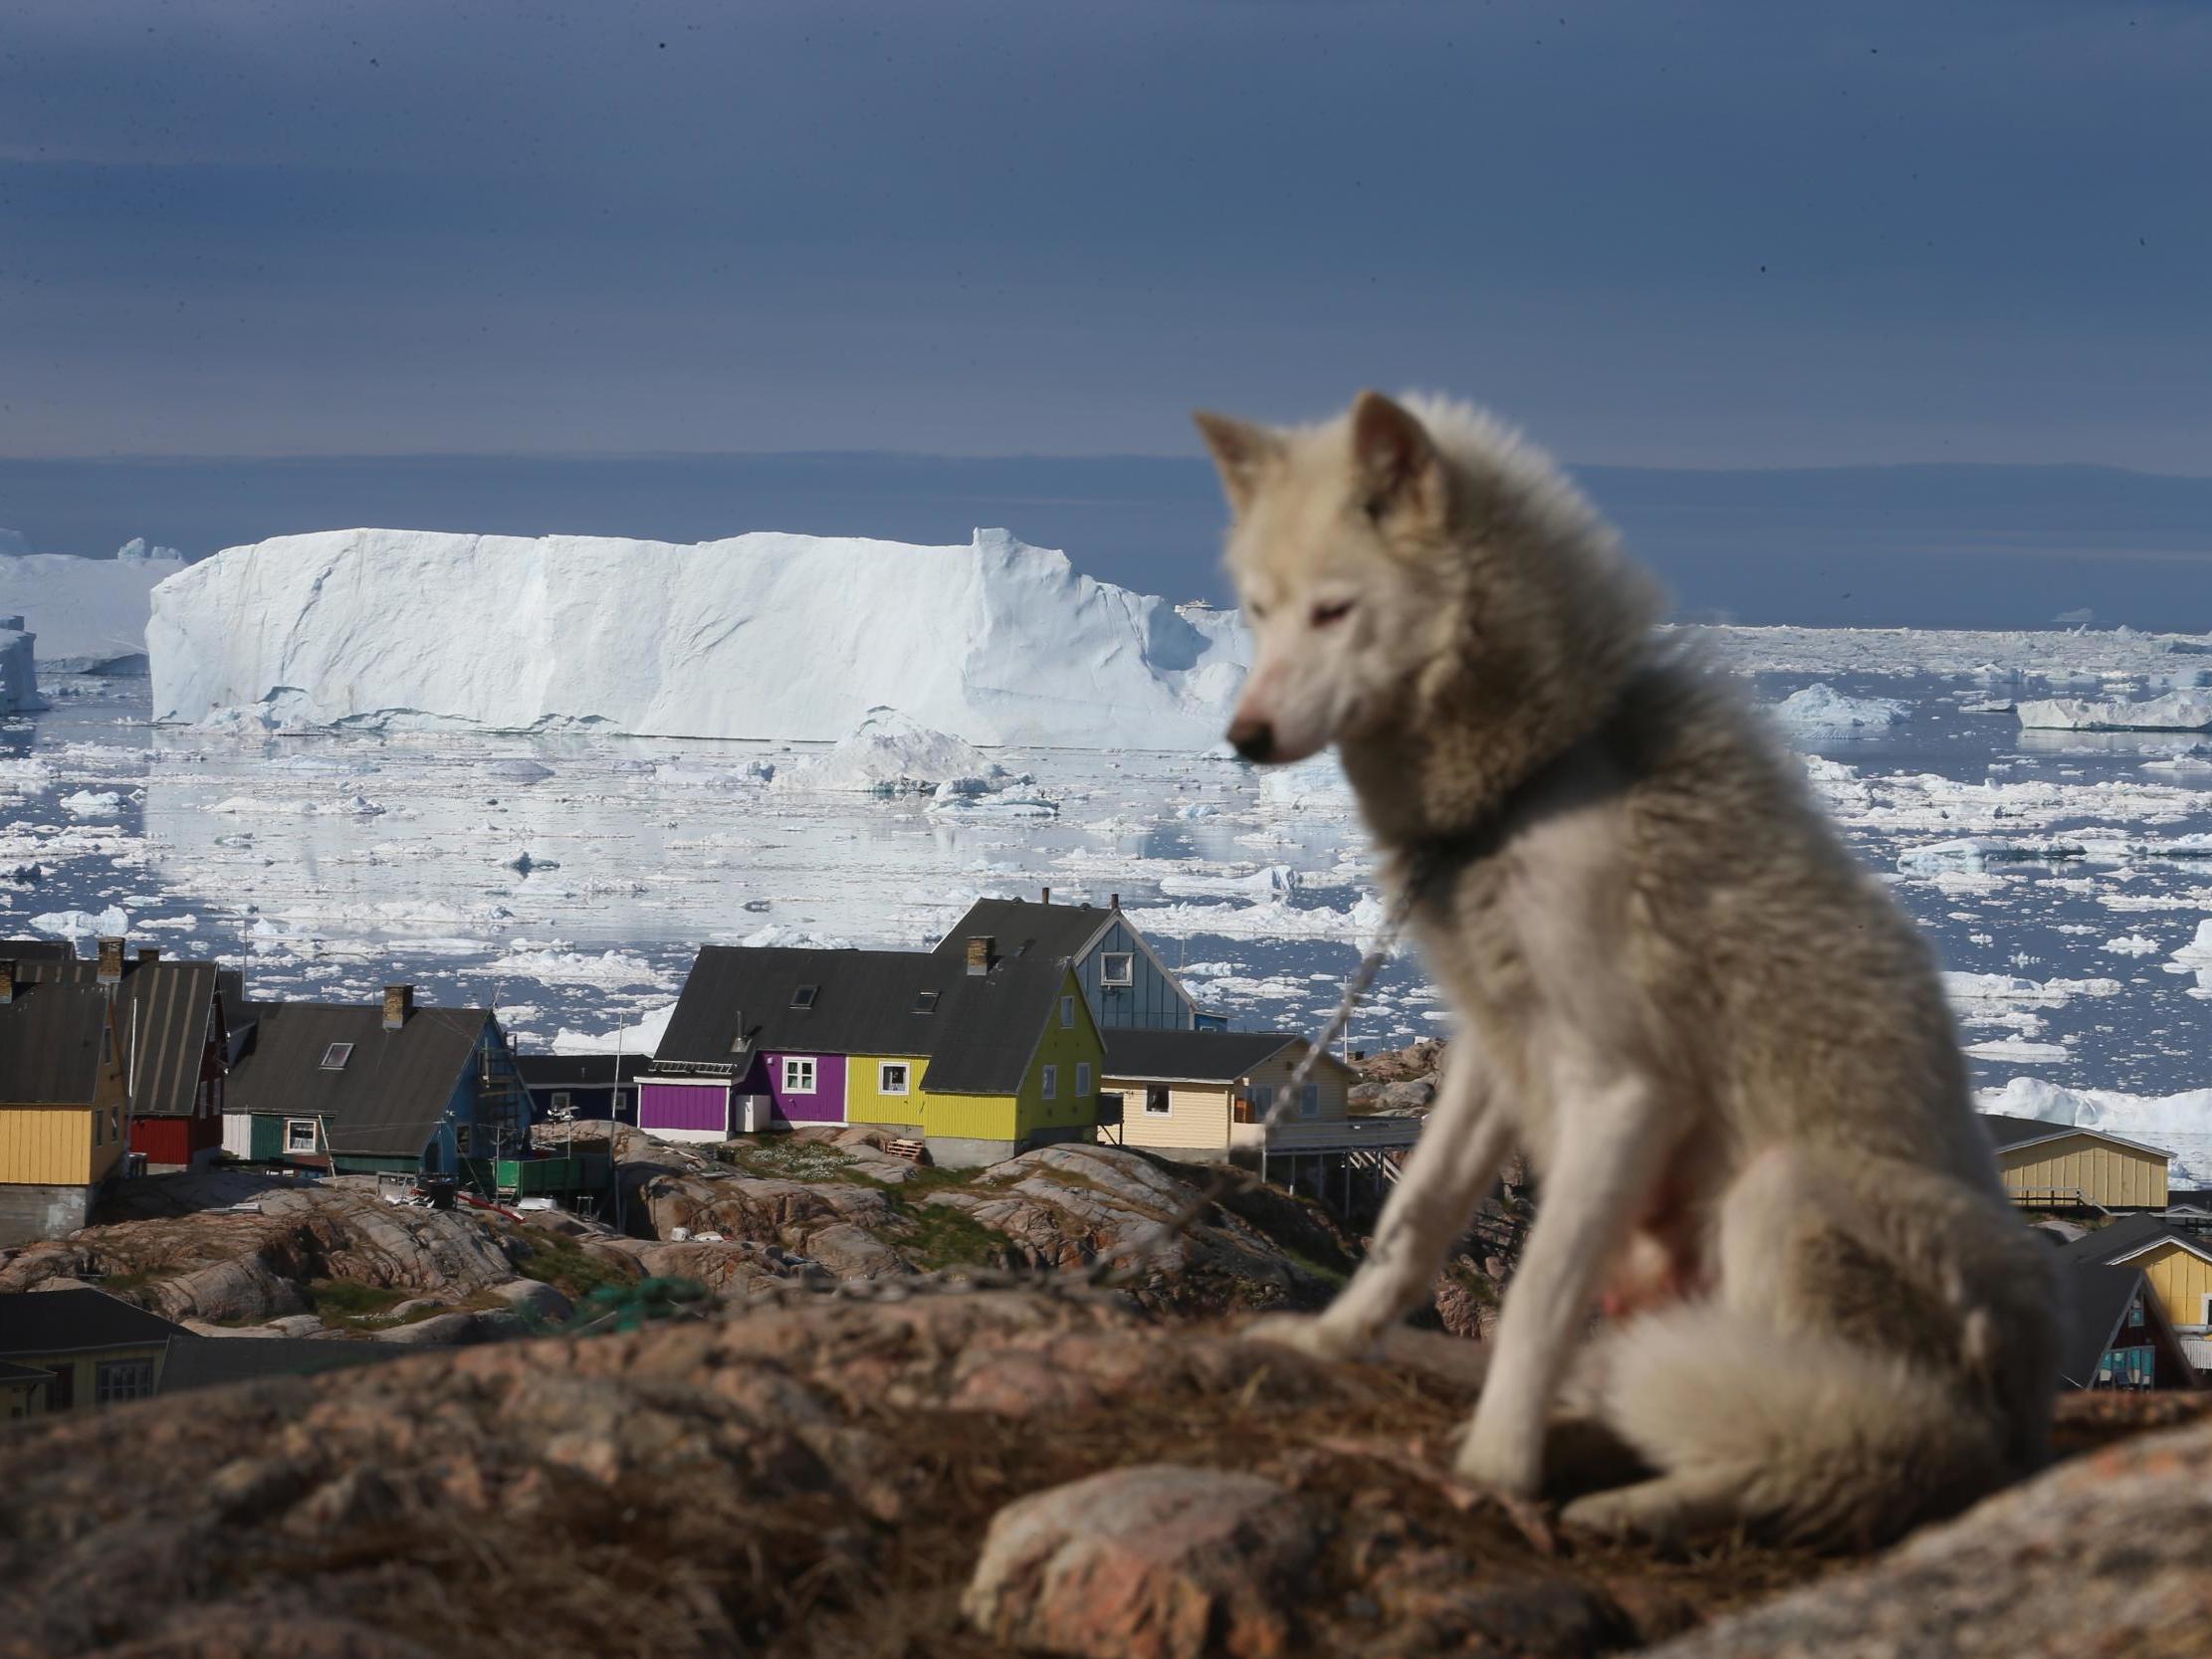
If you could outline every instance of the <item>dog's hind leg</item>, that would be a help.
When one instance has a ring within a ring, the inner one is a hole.
[[[1572,1350],[1589,1322],[1597,1291],[1652,1188],[1666,1148],[1660,1141],[1667,1124],[1642,1076],[1627,1072],[1602,1085],[1574,1090],[1520,1265],[1504,1300],[1487,1379],[1456,1461],[1459,1474],[1516,1496],[1534,1497],[1541,1482],[1544,1426],[1550,1406],[1568,1372]]]
[[[1364,1353],[1429,1291],[1447,1252],[1463,1233],[1512,1149],[1513,1127],[1492,1100],[1488,1074],[1482,1063],[1460,1046],[1448,1058],[1438,1100],[1383,1211],[1368,1255],[1335,1301],[1318,1317],[1278,1316],[1256,1323],[1247,1334],[1332,1359]]]

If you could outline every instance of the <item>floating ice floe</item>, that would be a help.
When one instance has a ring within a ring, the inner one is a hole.
[[[634,953],[611,949],[596,955],[549,945],[536,945],[527,940],[515,940],[505,954],[469,970],[480,973],[514,975],[552,984],[588,984],[608,988],[636,985],[666,986],[670,978],[645,958]]]
[[[1993,866],[2078,861],[2108,867],[2153,860],[2189,861],[2212,860],[2212,835],[2194,832],[2174,837],[2138,837],[2115,833],[2005,839],[1982,837],[1957,838],[1898,853],[1894,868],[1905,874],[1930,875],[1945,872],[1981,873]]]
[[[75,817],[110,817],[118,814],[122,804],[120,795],[115,792],[82,790],[62,797],[59,804]]]
[[[1333,748],[1306,760],[1287,765],[1264,768],[1260,773],[1259,801],[1265,806],[1278,811],[1344,813],[1351,811],[1356,797]]]
[[[2020,703],[2016,714],[2022,727],[2092,731],[2170,730],[2187,731],[2212,730],[2212,690],[2175,691],[2143,702],[2055,699]]]
[[[1911,705],[1896,699],[1854,697],[1838,692],[1832,685],[1822,682],[1806,687],[1784,699],[1773,711],[1775,720],[1793,733],[1887,728],[1903,724],[1909,717]]]
[[[130,920],[120,908],[110,907],[98,914],[75,910],[43,914],[30,919],[28,925],[34,932],[69,938],[74,941],[88,937],[120,935],[126,933]]]
[[[648,1013],[636,1024],[603,1033],[593,1034],[562,1027],[551,1041],[553,1053],[569,1055],[594,1054],[652,1055],[664,1036],[677,1004],[672,1002]]]
[[[2138,933],[2129,933],[2106,940],[2100,946],[2103,951],[2125,956],[2141,956],[2155,953],[2158,948],[2157,942],[2146,936]]]
[[[855,947],[852,939],[817,933],[791,925],[778,923],[766,926],[740,938],[738,942],[741,946],[755,948],[780,947],[826,949],[850,949]]]
[[[2189,994],[2200,997],[2212,997],[2212,920],[2199,921],[2194,937],[2174,952],[2166,967],[2168,972],[2194,974],[2196,983]]]
[[[1247,874],[1177,873],[1162,877],[1158,885],[1161,893],[1175,897],[1213,895],[1248,896],[1258,898],[1285,895],[1298,891],[1301,885],[1297,873],[1288,865],[1275,865]]]
[[[869,710],[859,726],[823,753],[777,772],[771,786],[778,790],[855,791],[894,794],[957,783],[968,786],[951,791],[957,794],[983,794],[1010,775],[964,739],[925,726],[893,708],[879,707]]]
[[[2116,996],[2124,989],[2120,981],[2108,978],[2035,980],[2001,974],[1946,971],[1941,976],[1947,997],[1955,1003],[2001,1002],[2061,1006],[2079,995],[2096,998]]]

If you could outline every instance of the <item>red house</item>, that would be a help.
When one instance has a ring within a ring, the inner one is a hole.
[[[114,987],[117,1032],[125,1055],[131,1108],[129,1150],[143,1154],[148,1166],[188,1166],[209,1160],[221,1149],[228,1036],[217,968],[213,963],[162,960],[158,949],[143,946],[132,957],[120,937],[102,938],[94,961],[65,956],[21,962],[18,972],[24,978]]]

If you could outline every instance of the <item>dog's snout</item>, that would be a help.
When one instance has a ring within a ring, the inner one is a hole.
[[[1267,720],[1248,717],[1238,717],[1230,726],[1226,734],[1228,740],[1240,756],[1253,762],[1265,762],[1272,756],[1275,748],[1275,738],[1272,724]]]

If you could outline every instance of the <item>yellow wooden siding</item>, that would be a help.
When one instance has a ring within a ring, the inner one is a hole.
[[[1122,1140],[1124,1144],[1220,1151],[1228,1146],[1231,1091],[1223,1087],[1169,1087],[1169,1111],[1165,1114],[1148,1114],[1145,1105],[1151,1085],[1138,1081],[1109,1079],[1102,1087],[1123,1096]]]
[[[1070,1002],[1072,1024],[1063,1026],[1059,1015],[1063,1002],[1055,1002],[1048,1016],[1046,1031],[1024,1079],[1019,1098],[1018,1135],[1023,1138],[1042,1130],[1095,1125],[1097,1092],[1101,1087],[1103,1044],[1072,970],[1063,974],[1062,999]],[[1042,1097],[1042,1080],[1045,1067],[1055,1067],[1055,1095],[1050,1101]],[[1090,1068],[1090,1094],[1079,1094],[1077,1068],[1086,1065]]]
[[[41,1107],[0,1107],[0,1181],[25,1184],[86,1185],[104,1176],[120,1153],[120,1137],[95,1146],[95,1111],[100,1114],[101,1135],[106,1138],[107,1108],[49,1106]]]
[[[1287,1123],[1330,1121],[1341,1121],[1348,1115],[1347,1088],[1344,1076],[1328,1063],[1318,1063],[1310,1080],[1318,1092],[1316,1115],[1312,1120],[1304,1120],[1295,1101],[1285,1109]],[[1272,1086],[1279,1092],[1287,1088],[1300,1058],[1299,1050],[1292,1049],[1255,1068],[1247,1075],[1253,1087]]]
[[[846,1079],[846,1123],[927,1129],[928,1098],[925,1086],[928,1063],[927,1058],[895,1055],[867,1056],[848,1056]],[[902,1064],[908,1068],[908,1091],[903,1095],[886,1095],[881,1088],[881,1068],[887,1064]]]
[[[926,1136],[1009,1141],[1016,1140],[1019,1106],[1015,1097],[940,1094],[927,1097],[923,1122]]]
[[[2208,1323],[2206,1299],[2212,1296],[2212,1264],[2179,1244],[2170,1241],[2124,1264],[2141,1267],[2171,1322],[2178,1326],[2202,1326]]]
[[[11,1354],[11,1361],[51,1373],[59,1382],[65,1372],[71,1372],[71,1410],[89,1410],[97,1404],[98,1369],[101,1364],[117,1361],[152,1360],[154,1389],[158,1390],[168,1348],[167,1342],[123,1346],[54,1355],[32,1354]],[[55,1387],[49,1383],[47,1396],[50,1409]]]
[[[2004,1181],[2009,1191],[2032,1194],[2080,1191],[2090,1202],[2109,1208],[2162,1208],[2168,1203],[2167,1159],[2152,1153],[2133,1150],[2088,1135],[2073,1135],[2000,1153]]]

